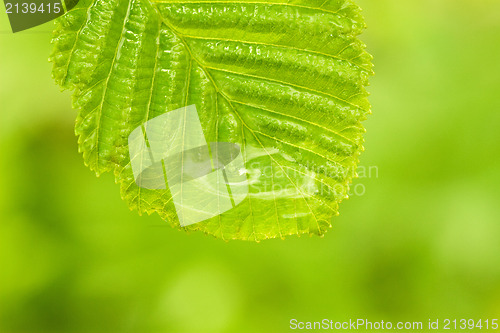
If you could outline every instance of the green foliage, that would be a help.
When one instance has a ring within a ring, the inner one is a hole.
[[[223,239],[258,240],[296,234],[323,234],[331,225],[331,216],[338,215],[338,203],[347,197],[349,184],[354,176],[362,146],[364,129],[361,123],[370,112],[365,87],[372,72],[371,57],[365,50],[365,45],[356,37],[366,28],[359,8],[349,0],[239,1],[84,0],[60,19],[54,35],[53,72],[56,82],[64,88],[74,89],[74,107],[79,109],[76,126],[80,149],[88,166],[98,174],[113,170],[123,197],[131,208],[148,213],[156,212],[173,226],[180,227],[169,190],[150,190],[136,186],[131,168],[127,140],[133,130],[150,119],[187,105],[196,104],[207,142],[233,142],[241,145],[246,169],[252,177],[249,196],[234,209],[208,220],[184,228],[188,230],[199,230]]]

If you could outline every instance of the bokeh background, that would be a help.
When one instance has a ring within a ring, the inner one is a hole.
[[[49,57],[52,23],[15,35],[11,33],[5,13],[0,14],[0,332],[289,332],[289,320],[312,321],[327,318],[338,320],[366,318],[372,321],[426,321],[430,318],[500,318],[500,6],[499,0],[359,0],[369,27],[363,37],[375,59],[377,73],[370,86],[373,115],[367,122],[366,151],[360,160],[363,168],[378,168],[355,182],[363,195],[355,195],[341,205],[341,216],[335,219],[334,228],[324,238],[296,237],[259,243],[225,242],[197,233],[189,234],[171,229],[156,216],[139,216],[126,207],[110,174],[98,178],[84,166],[72,131],[76,112],[70,108],[69,92],[61,93],[51,79]]]

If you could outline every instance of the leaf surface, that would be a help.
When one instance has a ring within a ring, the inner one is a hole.
[[[371,57],[358,37],[365,27],[359,8],[350,0],[178,1],[123,0],[81,0],[75,8],[59,19],[54,35],[53,74],[58,85],[74,90],[73,105],[79,110],[76,123],[79,146],[86,164],[98,174],[113,170],[123,197],[131,208],[148,213],[156,212],[173,226],[179,227],[179,221],[172,198],[179,194],[166,189],[148,189],[138,186],[134,178],[127,139],[135,129],[168,112],[190,105],[196,106],[206,142],[231,142],[240,145],[249,184],[249,195],[234,208],[202,222],[185,227],[186,230],[199,230],[223,239],[259,240],[297,234],[323,235],[331,225],[332,216],[338,215],[338,203],[347,197],[348,186],[354,176],[363,142],[364,129],[361,123],[371,111],[365,87],[372,72]]]

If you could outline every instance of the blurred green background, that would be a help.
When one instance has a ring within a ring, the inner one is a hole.
[[[500,2],[496,0],[360,0],[369,28],[362,37],[375,58],[376,74],[371,85],[373,116],[367,121],[366,150],[360,161],[365,168],[376,167],[378,171],[355,181],[363,195],[355,195],[341,205],[341,216],[335,219],[334,228],[324,238],[296,237],[259,243],[225,242],[197,233],[189,234],[171,229],[156,216],[139,216],[126,207],[110,174],[99,179],[84,166],[72,131],[76,112],[71,110],[69,92],[61,93],[51,79],[49,58],[52,23],[13,35],[3,12],[0,19],[0,332],[288,332],[290,318],[304,321],[366,318],[372,321],[426,321],[430,318],[500,318]]]

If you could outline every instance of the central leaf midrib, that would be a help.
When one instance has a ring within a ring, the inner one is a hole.
[[[266,152],[271,159],[279,166],[290,182],[297,189],[306,205],[313,216],[319,231],[321,229],[317,217],[315,213],[309,204],[304,194],[297,185],[289,176],[284,170],[282,165],[272,157],[269,153],[266,148],[261,142],[255,134],[253,130],[247,125],[239,114],[236,110],[231,101],[218,86],[206,67],[194,56],[188,44],[185,40],[183,35],[176,30],[164,17],[160,15],[162,21],[181,41],[185,47],[188,52],[190,56],[201,68],[212,83],[215,89],[227,102],[231,107],[235,114],[240,120],[243,125],[248,128],[256,140],[259,144]],[[323,204],[324,202],[313,196],[311,197]],[[279,225],[279,218],[280,217],[276,216],[277,222]],[[242,140],[245,141],[244,134]],[[326,206],[331,209],[327,204]]]

